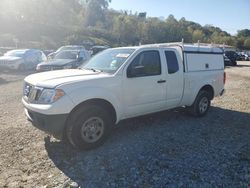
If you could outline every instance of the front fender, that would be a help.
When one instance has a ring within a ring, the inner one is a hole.
[[[78,88],[73,90],[69,93],[67,94],[75,105],[73,109],[72,110],[78,105],[81,103],[91,99],[101,99],[105,100],[111,104],[114,108],[116,112],[117,120],[118,123],[121,118],[122,110],[121,108],[122,106],[119,101],[120,101],[117,96],[122,96],[113,94],[116,93],[108,90],[108,89],[100,87],[85,87],[83,88]],[[82,94],[82,95],[80,94],[81,92]]]

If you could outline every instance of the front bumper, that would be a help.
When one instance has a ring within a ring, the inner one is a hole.
[[[43,114],[36,112],[33,111],[26,108],[25,109],[25,113],[29,121],[31,121],[34,126],[39,129],[47,133],[51,134],[56,138],[62,141],[64,133],[64,129],[66,125],[66,121],[68,116],[68,114],[64,114],[50,115]]]
[[[17,70],[19,65],[14,64],[8,65],[4,65],[0,64],[0,69],[5,70]]]

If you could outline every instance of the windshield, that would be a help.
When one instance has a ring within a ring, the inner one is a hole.
[[[5,56],[18,57],[23,57],[25,53],[25,51],[10,51],[5,54],[3,55]]]
[[[134,51],[134,49],[108,49],[101,52],[89,60],[90,61],[81,68],[85,69],[89,69],[98,70],[109,73],[115,73],[119,68]]]
[[[78,53],[75,51],[62,51],[58,53],[54,58],[55,59],[77,59],[77,57]]]

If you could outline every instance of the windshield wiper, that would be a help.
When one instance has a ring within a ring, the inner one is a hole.
[[[92,68],[81,68],[87,70],[92,70],[94,72],[102,72],[104,71]]]

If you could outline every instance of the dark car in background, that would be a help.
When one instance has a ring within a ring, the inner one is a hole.
[[[231,62],[226,62],[228,63],[224,65],[232,66],[236,66],[237,64],[238,55],[235,51],[231,50],[228,51],[226,51],[224,52],[224,56],[226,56],[230,61]]]
[[[225,55],[223,55],[224,59],[224,66],[231,66],[233,64],[229,58]]]
[[[250,60],[250,56],[249,52],[245,51],[242,51],[237,53],[238,55],[238,59],[236,60],[241,61],[249,61]]]
[[[250,61],[250,56],[248,54],[244,54],[244,60],[246,61]]]
[[[109,48],[109,46],[93,46],[93,48],[92,46],[90,50],[92,51],[92,55],[91,53],[92,56],[104,50]]]
[[[85,50],[85,47],[80,45],[65,45],[67,46],[62,46],[59,48],[54,52],[49,53],[47,56],[49,59],[53,59],[57,53],[61,52],[59,51],[71,50],[75,50],[79,51],[81,50]]]
[[[39,63],[47,60],[47,58],[43,52],[39,50],[35,49],[19,49],[17,50],[12,50],[7,52],[2,56],[0,58],[0,65],[1,69],[16,70],[24,71],[25,70],[34,70]]]
[[[68,69],[77,68],[89,59],[90,57],[87,51],[85,50],[79,50],[81,51],[75,50],[65,50],[57,53],[54,57],[54,58],[47,61],[41,63],[37,65],[36,70],[37,71],[39,72],[44,71],[57,70],[64,69]]]

